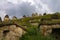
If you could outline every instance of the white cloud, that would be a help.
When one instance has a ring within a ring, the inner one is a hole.
[[[39,13],[49,12],[47,13],[51,12],[51,11],[48,5],[41,0],[36,1],[38,0],[34,0],[36,7],[36,11]]]
[[[0,15],[1,13],[0,18],[1,16],[3,20],[4,17],[7,13],[4,11],[0,11]]]
[[[24,2],[31,2],[32,5],[35,4],[34,0],[6,0],[13,3],[14,4],[18,4]]]
[[[34,11],[35,13],[35,9],[36,9],[34,5],[30,5],[32,4],[28,2],[22,2],[22,3],[14,6],[7,9],[6,8],[7,11],[6,12],[11,16],[16,15],[14,16],[20,17],[24,15],[31,15]]]
[[[6,0],[13,3],[14,4],[16,4],[20,2],[22,0]]]
[[[11,15],[10,16],[10,17],[14,15],[17,16],[21,17],[23,15],[27,14],[31,15],[33,11],[34,12],[42,13],[46,12],[50,13],[51,12],[56,12],[56,11],[60,12],[60,3],[59,5],[60,1],[58,0],[0,0],[0,13],[1,15],[0,16],[2,17],[7,14]],[[2,10],[2,11],[1,12],[1,10]]]

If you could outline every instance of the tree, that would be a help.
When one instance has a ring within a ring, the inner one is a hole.
[[[7,15],[5,15],[5,18],[9,18],[9,16]]]
[[[24,19],[26,16],[27,15],[23,15]]]
[[[46,15],[46,11],[45,13],[42,15]]]
[[[1,16],[0,18],[0,22],[2,22]]]

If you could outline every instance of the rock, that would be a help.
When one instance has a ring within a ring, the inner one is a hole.
[[[4,26],[0,28],[0,40],[19,40],[20,36],[21,38],[23,34],[24,35],[26,32],[21,28],[15,25],[11,25],[7,26]]]

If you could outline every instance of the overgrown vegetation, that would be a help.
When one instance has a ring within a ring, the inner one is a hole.
[[[57,12],[53,14],[46,14],[45,12],[43,16],[31,17],[26,19],[25,17],[24,22],[26,23],[27,22],[28,24],[30,19],[32,23],[36,22],[40,24],[40,25],[43,24],[41,25],[46,24],[47,25],[56,24],[60,24],[60,13]],[[39,30],[38,31],[37,27],[38,26],[34,27],[31,25],[27,24],[28,28],[27,31],[28,29],[28,33],[27,33],[20,38],[20,40],[56,40],[56,37],[52,35],[44,36],[43,36]],[[22,22],[23,22],[23,21],[22,20]],[[29,25],[30,26],[28,26],[28,25]]]
[[[14,20],[4,21],[2,21],[0,17],[0,26],[7,25],[15,24],[13,23],[16,22],[20,25],[24,27],[25,26],[27,26],[26,30],[27,28],[27,33],[20,38],[20,40],[56,40],[56,39],[53,35],[43,36],[39,30],[38,31],[38,26],[34,25],[31,25],[31,23],[39,23],[39,25],[43,25],[44,24],[48,25],[55,24],[60,24],[60,13],[58,12],[57,12],[53,14],[49,14],[45,13],[41,16],[34,16],[38,14],[36,14],[34,15],[33,13],[32,17],[28,17],[24,15],[23,18],[18,19],[15,17],[14,16]],[[9,16],[7,14],[5,17],[9,18]],[[17,19],[17,20],[16,21],[16,19]]]
[[[56,38],[52,35],[45,36],[40,33],[42,32],[39,32],[37,28],[32,28],[34,27],[28,29],[28,33],[27,33],[20,38],[20,40],[56,40]]]

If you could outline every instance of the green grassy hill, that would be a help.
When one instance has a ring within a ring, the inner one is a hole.
[[[53,14],[45,14],[41,16],[36,16],[30,17],[26,17],[15,20],[4,21],[0,22],[0,27],[4,25],[10,25],[16,23],[20,25],[26,29],[27,31],[28,32],[19,39],[21,40],[56,40],[54,39],[56,38],[51,35],[47,36],[43,36],[39,30],[38,32],[38,26],[40,25],[44,25],[44,24],[49,25],[53,24],[51,25],[56,24],[60,24],[60,13],[55,13]]]

